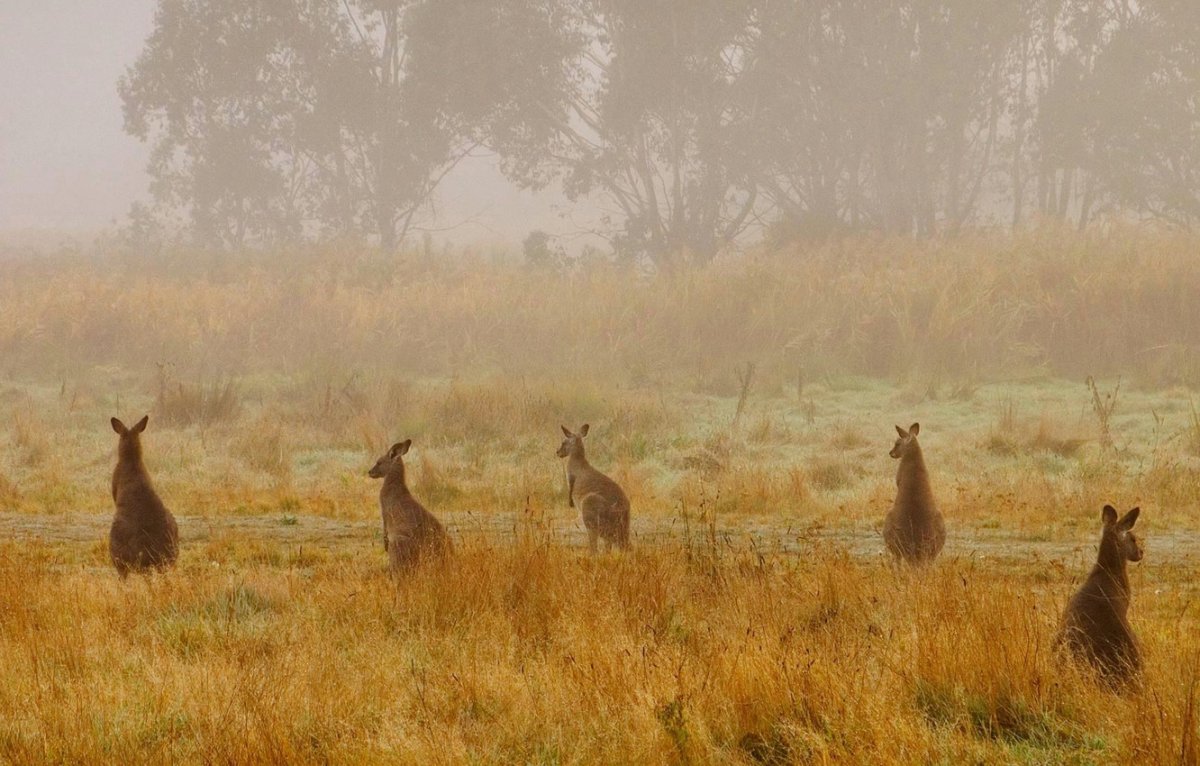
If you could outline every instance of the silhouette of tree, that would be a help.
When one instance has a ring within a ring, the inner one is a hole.
[[[507,176],[522,187],[539,188],[557,179],[569,199],[600,198],[606,209],[601,229],[620,253],[635,257],[647,255],[661,264],[683,254],[704,262],[748,227],[757,196],[751,153],[740,139],[751,116],[740,97],[746,49],[750,41],[752,5],[741,0],[664,0],[504,0],[488,4],[452,0],[429,6],[419,25],[425,67],[444,73],[446,110],[482,128],[481,139],[501,154]]]
[[[1076,221],[1081,228],[1103,213],[1156,217],[1188,226],[1200,216],[1200,7],[1189,0],[682,0],[160,0],[154,33],[120,85],[128,132],[152,143],[152,192],[159,210],[185,215],[198,242],[233,247],[327,236],[372,236],[385,250],[397,247],[445,174],[475,145],[494,150],[508,179],[529,190],[558,184],[567,199],[601,205],[597,229],[620,254],[669,268],[682,258],[703,262],[765,222],[782,238],[867,229],[929,237],[991,222],[1018,226],[1036,216]]]
[[[444,120],[406,75],[407,36],[404,23],[408,3],[400,0],[251,0],[160,0],[153,31],[141,55],[119,84],[127,132],[152,143],[152,194],[160,207],[185,210],[198,242],[229,247],[290,241],[315,234],[372,234],[384,249],[396,247],[441,178],[468,151],[471,142]]]

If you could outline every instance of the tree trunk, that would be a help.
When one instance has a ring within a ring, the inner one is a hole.
[[[1027,91],[1029,60],[1029,50],[1028,31],[1021,35],[1020,76],[1018,88],[1011,176],[1013,203],[1011,226],[1014,230],[1020,226],[1024,202],[1024,180],[1022,176],[1022,166],[1027,115]]]
[[[396,233],[396,220],[395,211],[388,205],[381,203],[377,207],[377,229],[380,249],[386,253],[392,253],[396,251],[398,245]]]

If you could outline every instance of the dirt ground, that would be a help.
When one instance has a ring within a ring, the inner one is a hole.
[[[785,526],[768,519],[744,518],[714,526],[695,520],[654,517],[633,520],[634,545],[657,545],[709,541],[714,534],[719,545],[736,550],[754,550],[773,555],[798,555],[825,544],[842,548],[855,557],[866,559],[884,554],[879,529],[868,527]],[[359,544],[366,551],[374,551],[379,537],[379,525],[372,521],[341,520],[312,515],[262,516],[183,516],[177,517],[184,545],[216,539],[242,538],[285,545],[327,545],[336,548]],[[1075,541],[1038,540],[996,529],[959,527],[957,535],[951,521],[944,556],[1012,563],[1043,561],[1074,565],[1087,564],[1094,555],[1098,538]],[[566,513],[536,519],[517,515],[452,512],[441,516],[454,538],[509,542],[525,534],[573,548],[586,547],[586,536],[579,520]],[[0,538],[50,543],[95,543],[106,539],[111,516],[104,514],[36,515],[0,512]],[[1145,539],[1148,560],[1158,565],[1200,565],[1200,548],[1191,531],[1157,531]]]

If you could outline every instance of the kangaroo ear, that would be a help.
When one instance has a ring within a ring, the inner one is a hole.
[[[122,435],[126,434],[128,431],[127,427],[117,417],[112,417],[110,421],[112,428],[117,434]]]
[[[1115,508],[1110,505],[1104,505],[1102,512],[1102,521],[1107,526],[1115,524],[1118,518],[1118,514]]]
[[[898,434],[902,438],[907,438],[908,434],[905,430],[898,425],[896,425],[895,428]]]
[[[148,423],[148,415],[146,415],[135,424],[131,430],[134,433],[140,434],[144,431]]]
[[[909,434],[914,437],[918,435],[920,428],[919,423],[914,422],[909,429]]]
[[[408,453],[410,446],[411,448],[412,439],[407,439],[394,445],[393,450],[394,455],[398,456],[402,456]]]
[[[1140,507],[1134,507],[1121,518],[1119,524],[1120,528],[1127,530],[1131,529],[1136,522],[1140,514]]]
[[[582,436],[586,437],[588,433],[589,429],[589,424],[584,423],[582,426],[579,433],[581,437]]]
[[[565,437],[569,438],[573,436],[572,432],[564,425],[559,425]]]

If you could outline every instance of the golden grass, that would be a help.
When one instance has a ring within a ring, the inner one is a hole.
[[[967,381],[1039,369],[1074,377],[1092,375],[1167,384],[1200,382],[1200,270],[1195,267],[1197,236],[1117,229],[1083,235],[1049,227],[1011,237],[980,234],[944,242],[859,238],[801,250],[758,252],[672,278],[652,279],[623,266],[590,263],[564,273],[541,271],[489,254],[408,253],[395,257],[338,248],[241,257],[184,251],[148,256],[49,257],[0,261],[0,354],[8,369],[54,375],[98,363],[145,371],[172,362],[183,380],[216,381],[229,374],[289,372],[317,376],[319,388],[341,392],[357,370],[402,372],[409,377],[502,374],[513,381],[569,374],[600,378],[607,384],[642,385],[691,379],[700,390],[724,396],[737,392],[737,367],[753,361],[757,393],[787,391],[799,381],[849,373],[916,379],[929,390],[970,392]]]
[[[450,563],[393,583],[372,541],[311,552],[232,539],[185,548],[178,571],[122,584],[108,569],[100,546],[4,544],[0,549],[0,605],[6,620],[0,639],[0,759],[9,762],[93,762],[754,763],[754,755],[790,762],[881,763],[1195,763],[1195,719],[1200,625],[1186,605],[1199,594],[1188,570],[1151,562],[1135,571],[1134,619],[1149,658],[1145,688],[1127,699],[1110,696],[1055,659],[1050,647],[1056,620],[1077,571],[1049,579],[1044,567],[948,560],[923,575],[899,572],[821,543],[788,557],[680,538],[620,555],[591,558],[532,535],[517,546],[467,538]]]
[[[808,386],[820,414],[813,424],[792,399],[751,398],[745,428],[730,429],[734,398],[482,381],[362,382],[363,396],[319,410],[304,380],[254,391],[235,419],[206,426],[151,426],[145,437],[147,461],[186,538],[178,571],[122,584],[107,564],[103,535],[113,444],[103,395],[84,407],[64,407],[58,388],[20,387],[11,407],[30,414],[12,441],[44,441],[42,462],[30,465],[15,448],[0,463],[17,538],[0,546],[0,687],[0,762],[81,762],[784,763],[1196,763],[1197,586],[1189,547],[1200,485],[1188,438],[1191,391],[1127,393],[1110,424],[1123,451],[1101,450],[1096,435],[1070,454],[1044,448],[1045,434],[1089,434],[1089,392],[1079,382],[979,385],[970,400],[911,402],[909,391],[866,381]],[[1148,651],[1147,687],[1129,699],[1110,697],[1055,660],[1049,645],[1061,607],[1094,556],[1097,508],[1106,501],[1142,505],[1148,562],[1134,569],[1133,622]],[[383,422],[393,417],[421,431],[410,460],[413,490],[456,531],[458,554],[447,564],[394,583],[378,546],[376,484],[364,475],[380,449],[406,433]],[[894,492],[891,423],[915,411],[951,537],[947,559],[925,575],[894,572],[882,562],[877,528]],[[568,534],[556,423],[593,420],[592,458],[624,483],[634,501],[634,552],[588,559]],[[1012,454],[991,450],[989,438],[1001,428],[1015,433]],[[117,385],[99,373],[77,384],[84,391]],[[153,378],[139,400],[153,402]],[[1059,412],[1025,419],[1016,412]]]
[[[206,424],[170,425],[153,415],[154,379],[131,383],[125,373],[95,371],[71,381],[80,391],[121,391],[121,397],[96,393],[74,407],[65,406],[59,388],[0,381],[0,397],[9,394],[10,448],[0,453],[4,509],[33,514],[110,512],[109,483],[115,440],[107,421],[112,414],[132,419],[152,411],[146,442],[148,464],[171,507],[184,515],[213,517],[286,512],[345,519],[373,518],[377,487],[364,473],[394,440],[414,438],[409,474],[415,491],[437,511],[505,516],[525,507],[539,513],[562,506],[565,488],[562,463],[552,456],[559,442],[558,424],[593,423],[588,455],[624,484],[642,518],[669,518],[701,506],[735,528],[742,517],[757,523],[874,528],[893,498],[895,464],[887,455],[897,422],[922,421],[923,442],[941,505],[952,521],[969,529],[1000,527],[1046,540],[1074,534],[1104,502],[1143,504],[1164,530],[1200,528],[1194,509],[1200,502],[1200,464],[1191,448],[1191,390],[1125,392],[1110,424],[1116,449],[1102,449],[1084,384],[1055,380],[978,385],[971,400],[913,399],[908,390],[858,379],[807,386],[815,417],[787,397],[751,396],[742,427],[730,426],[735,400],[659,389],[608,389],[586,382],[512,382],[502,377],[465,381],[423,381],[363,376],[352,394],[327,395],[304,378],[239,383],[247,393],[234,418]]]
[[[0,762],[443,763],[1197,763],[1197,681],[1200,669],[1192,537],[1200,528],[1200,460],[1196,445],[1200,279],[1193,236],[1116,231],[1103,238],[1041,232],[934,243],[856,240],[801,253],[760,254],[659,281],[610,265],[549,274],[469,254],[441,259],[325,251],[239,259],[175,252],[158,261],[116,256],[0,262],[0,526],[12,530],[0,551]],[[1099,507],[1141,505],[1148,560],[1134,569],[1133,624],[1146,645],[1146,686],[1130,698],[1112,697],[1054,658],[1050,644],[1061,607],[1093,559]],[[108,565],[103,537],[115,440],[107,419],[151,412],[146,461],[185,538],[178,570],[121,584]],[[925,574],[896,572],[882,563],[878,526],[894,495],[893,425],[916,421],[950,536],[945,559]],[[457,555],[398,583],[389,578],[378,537],[377,485],[364,473],[389,443],[410,436],[412,489],[456,534]],[[627,555],[583,556],[557,458],[558,426],[590,422],[589,457],[623,484],[633,502],[634,550]],[[1101,423],[1084,380],[1093,373],[1102,393],[1127,380]],[[756,365],[747,399],[739,405],[738,371]]]

